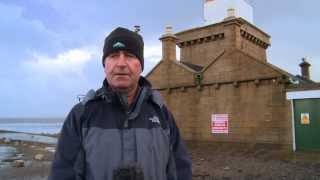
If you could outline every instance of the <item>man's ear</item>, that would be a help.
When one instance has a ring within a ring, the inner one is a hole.
[[[103,68],[105,68],[105,57],[102,61]]]

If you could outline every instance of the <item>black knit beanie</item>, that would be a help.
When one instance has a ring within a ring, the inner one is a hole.
[[[105,58],[110,54],[116,51],[121,50],[125,50],[133,54],[139,59],[142,69],[143,71],[144,65],[144,59],[143,54],[144,48],[144,44],[142,36],[137,33],[127,29],[126,28],[118,27],[109,34],[105,39],[103,50],[102,63],[105,67],[104,62]]]

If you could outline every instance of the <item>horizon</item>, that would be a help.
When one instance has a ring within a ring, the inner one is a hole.
[[[7,124],[14,123],[25,123],[29,122],[36,123],[55,123],[64,122],[64,121],[66,117],[0,117],[0,123],[9,123]]]

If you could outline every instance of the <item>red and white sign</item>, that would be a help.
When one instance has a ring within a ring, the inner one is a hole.
[[[211,129],[212,133],[224,133],[228,134],[229,125],[228,118],[228,114],[212,114],[211,125]]]

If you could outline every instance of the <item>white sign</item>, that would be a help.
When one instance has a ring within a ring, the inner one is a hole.
[[[212,133],[224,133],[228,134],[229,125],[228,120],[228,114],[212,114],[211,123],[211,129]]]
[[[309,113],[301,113],[301,120],[300,121],[302,125],[306,125],[310,124]]]

